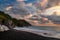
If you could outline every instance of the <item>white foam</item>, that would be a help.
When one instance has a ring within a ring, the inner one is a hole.
[[[25,28],[20,27],[18,28],[17,28],[17,27],[13,29],[15,29],[23,31],[30,32],[35,34],[40,35],[47,37],[59,38],[60,38],[60,34],[57,33],[53,31],[43,30],[33,29],[23,27]]]

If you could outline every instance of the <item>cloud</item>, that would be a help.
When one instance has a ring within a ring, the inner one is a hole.
[[[24,19],[18,14],[8,14],[13,18],[20,19]]]
[[[40,18],[40,14],[42,12],[43,9],[45,11],[46,8],[48,7],[49,9],[51,6],[54,6],[58,4],[59,5],[60,0],[57,1],[57,0],[36,0],[36,2],[32,3],[32,2],[26,3],[24,1],[27,1],[27,0],[16,0],[16,2],[14,1],[12,2],[12,1],[10,2],[9,0],[8,2],[6,3],[6,1],[3,2],[4,4],[1,4],[1,6],[0,6],[0,11],[1,9],[3,10],[4,9],[5,12],[12,16],[13,18],[21,19],[21,18],[29,18],[30,17],[31,18],[31,16],[34,16],[35,15],[38,16],[37,18],[38,18],[37,21],[38,21],[39,18]],[[0,3],[2,3],[0,2]],[[13,2],[15,2],[13,3]],[[2,8],[4,8],[2,9]],[[57,2],[58,2],[58,3]],[[56,18],[56,17],[55,18]]]
[[[50,7],[60,5],[60,0],[47,0],[49,1],[48,4]]]
[[[9,11],[12,7],[13,6],[10,6],[6,7],[6,10]]]
[[[43,7],[47,5],[46,4],[48,3],[48,0],[43,0],[41,3],[42,8]]]
[[[16,17],[17,18],[21,18],[19,17],[24,18],[28,18],[32,16],[30,15],[35,14],[32,12],[35,12],[35,8],[31,5],[30,4],[26,4],[23,2],[17,2],[19,3],[12,5],[14,6],[10,6],[6,7],[6,13],[7,13],[13,17],[15,18]],[[28,6],[27,7],[27,5],[28,5]],[[16,16],[14,16],[14,15],[15,15]],[[28,15],[29,15],[29,16],[28,17]]]
[[[16,0],[16,2],[14,4],[11,5],[8,3],[6,5],[4,4],[5,7],[3,7],[4,8],[4,10],[7,13],[11,15],[11,14],[14,14],[14,15],[20,15],[20,17],[25,17],[31,14],[33,15],[33,14],[38,14],[36,13],[36,8],[32,4],[32,3],[25,4],[24,1],[27,1],[27,0]],[[16,16],[17,18],[18,16]],[[13,15],[12,15],[13,18]],[[11,1],[11,2],[13,2]],[[4,1],[5,2],[5,1]],[[9,4],[9,5],[8,4]],[[15,16],[14,16],[15,17]]]
[[[48,1],[49,0],[38,0],[33,4],[37,9],[42,10],[43,10],[47,7]]]
[[[14,14],[15,16],[14,17],[19,17],[17,16],[16,15],[20,15],[20,17],[25,18],[29,15],[32,14],[30,15],[38,14],[36,12],[36,8],[31,4],[33,3],[26,4],[22,1],[17,1],[17,3],[12,6],[7,6],[6,8],[6,12],[7,10],[8,14],[11,14],[9,15]],[[13,15],[11,16],[13,17]]]
[[[27,6],[33,6],[32,3],[28,3],[28,4],[25,5]]]
[[[25,1],[23,0],[16,0],[19,1]]]
[[[16,0],[19,1],[28,1],[26,0]]]

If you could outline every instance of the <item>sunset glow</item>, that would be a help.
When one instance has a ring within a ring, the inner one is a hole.
[[[55,7],[48,8],[45,13],[48,15],[52,15],[55,11],[57,16],[60,15],[60,6],[53,6]]]

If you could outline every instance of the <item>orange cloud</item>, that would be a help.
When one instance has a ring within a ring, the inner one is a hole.
[[[45,6],[48,1],[49,0],[44,0],[41,2],[41,6]]]

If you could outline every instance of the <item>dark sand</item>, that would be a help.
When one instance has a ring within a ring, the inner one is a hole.
[[[60,40],[60,39],[52,38],[45,37],[31,33],[22,31],[14,30],[8,30],[10,31],[0,32],[0,40]]]

